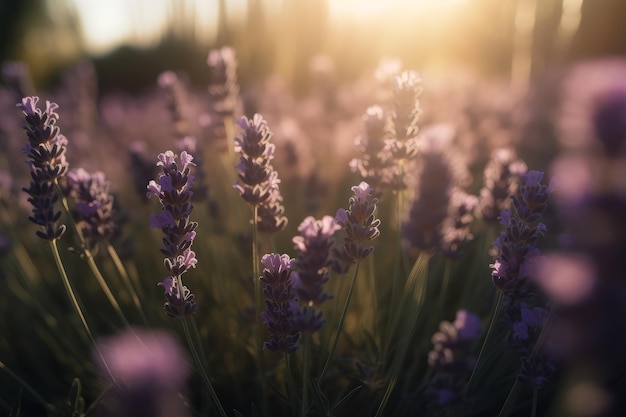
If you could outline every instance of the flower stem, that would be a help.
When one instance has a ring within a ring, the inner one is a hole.
[[[490,322],[487,332],[474,367],[467,383],[465,386],[465,391],[466,395],[468,394],[474,377],[481,363],[481,360],[485,352],[486,347],[490,336],[494,327],[495,322],[499,311],[503,296],[501,291],[498,291],[497,299],[491,315]]]
[[[132,298],[133,303],[140,315],[144,325],[149,326],[148,320],[141,306],[141,303],[137,292],[117,252],[113,246],[109,243],[107,243],[107,251],[110,257],[119,273],[121,278],[130,294]]]
[[[339,336],[342,330],[349,306],[350,302],[354,289],[357,275],[359,270],[360,260],[356,260],[355,266],[349,289],[344,306],[339,322],[337,329],[334,336],[334,339],[325,364],[319,377],[320,384],[323,380],[329,364],[332,358],[338,342]]]
[[[533,396],[532,400],[531,417],[536,417],[537,408],[538,404],[538,389],[536,385],[533,385]]]
[[[257,371],[259,380],[261,387],[261,404],[262,416],[267,416],[266,403],[266,392],[264,372],[264,368],[262,330],[261,312],[262,310],[262,296],[259,265],[260,263],[258,244],[258,206],[256,204],[253,209],[252,251],[253,275],[255,290],[255,305],[256,313],[255,318],[256,324],[255,328],[257,360]]]
[[[112,373],[100,349],[97,344],[93,335],[90,329],[80,306],[79,301],[73,289],[62,262],[59,252],[56,240],[52,240],[50,243],[51,249],[58,269],[67,294],[70,299],[71,303],[83,326],[89,339],[100,358],[104,367],[111,377],[113,381],[116,381],[115,377]]]
[[[182,319],[182,323],[185,335],[194,359],[199,369],[199,372],[207,388],[215,406],[217,408],[218,412],[221,417],[228,417],[224,409],[204,368],[201,357],[199,355],[192,337],[190,332],[188,323],[187,322],[188,318],[186,317]]]
[[[117,301],[100,270],[95,262],[94,257],[87,244],[72,218],[67,199],[65,198],[57,181],[55,179],[55,186],[63,207],[68,217],[73,229],[81,244],[81,248],[89,266],[102,290],[122,322],[126,327],[130,328],[130,325],[122,311]]]
[[[0,360],[0,369],[3,369],[13,378],[38,402],[42,405],[50,412],[54,415],[58,415],[59,411],[54,405],[49,403],[40,396],[29,384],[16,374],[10,369]]]
[[[310,333],[303,333],[304,342],[303,343],[304,355],[303,360],[302,383],[302,394],[301,413],[301,417],[306,417],[307,413],[308,405],[308,390],[309,368],[310,344]]]

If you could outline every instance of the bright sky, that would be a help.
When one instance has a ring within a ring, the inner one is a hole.
[[[75,8],[82,22],[83,35],[89,50],[94,53],[104,53],[131,39],[135,44],[148,46],[159,41],[163,28],[172,15],[185,14],[195,20],[194,27],[196,37],[209,39],[215,35],[217,24],[218,0],[110,0],[104,1],[82,0],[67,0]],[[469,0],[328,0],[330,16],[335,21],[347,18],[353,21],[365,20],[393,14],[430,13],[449,13],[459,6],[466,4]],[[226,0],[229,13],[245,10],[247,0]],[[272,0],[268,3],[281,4],[281,0]]]

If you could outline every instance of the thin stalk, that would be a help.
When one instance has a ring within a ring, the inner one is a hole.
[[[347,313],[352,295],[354,290],[355,284],[359,269],[360,260],[356,260],[355,266],[351,282],[344,306],[337,329],[335,333],[334,338],[328,357],[320,375],[319,379],[320,385],[323,380],[329,364],[331,360],[337,345],[340,333],[341,333],[343,326]]]
[[[376,417],[380,417],[386,406],[397,383],[401,368],[420,314],[425,297],[428,280],[428,263],[431,256],[423,252],[415,262],[408,277],[405,287],[405,292],[407,296],[398,311],[404,311],[403,307],[408,301],[410,296],[414,298],[416,309],[414,313],[409,315],[403,331],[404,335],[399,344],[399,348],[394,357],[390,374],[390,380],[377,411]]]
[[[71,303],[81,322],[91,343],[102,361],[102,363],[114,382],[115,378],[106,362],[102,353],[89,327],[81,308],[77,297],[74,291],[66,272],[61,259],[56,240],[50,241],[50,245],[57,267],[59,271],[67,294],[70,299]]]
[[[401,232],[403,197],[403,191],[397,191],[396,208],[396,229],[398,238],[396,255],[394,263],[393,274],[393,281],[391,291],[391,306],[396,306],[400,296],[399,292],[402,285],[400,280],[404,273],[404,268],[401,239]]]
[[[303,349],[304,349],[303,367],[302,376],[302,393],[301,414],[300,412],[301,417],[306,417],[307,413],[308,405],[308,390],[309,368],[310,344],[310,333],[303,333],[304,343]]]
[[[262,326],[261,313],[263,303],[260,276],[260,267],[259,269],[260,260],[258,246],[258,206],[253,206],[253,219],[252,223],[253,227],[252,249],[253,275],[255,290],[256,326],[255,326],[257,362],[257,371],[261,387],[261,404],[262,416],[267,416],[266,403],[266,392],[264,372],[265,367],[264,365],[262,341]]]
[[[0,369],[3,369],[14,379],[38,402],[55,415],[59,415],[59,410],[52,404],[49,403],[40,396],[29,384],[10,369],[0,360]]]
[[[73,221],[67,200],[63,194],[57,180],[55,180],[55,184],[58,195],[62,203],[62,205],[69,219],[76,236],[79,238],[84,255],[91,270],[110,303],[125,326],[129,328],[131,327],[112,292],[94,260],[93,255],[89,249],[86,242],[77,227],[76,223]]]
[[[503,417],[509,414],[508,411],[512,404],[513,404],[514,394],[518,385],[518,381],[516,380],[511,389],[507,397],[503,406],[498,415],[498,417]]]
[[[120,275],[120,276],[131,296],[133,303],[140,315],[142,320],[146,326],[150,326],[148,320],[144,312],[137,292],[117,252],[111,244],[107,242],[107,251],[109,255]]]
[[[536,417],[538,402],[538,389],[536,385],[533,385],[532,389],[533,389],[532,405],[531,410],[531,417]]]
[[[465,391],[466,395],[468,394],[471,386],[472,381],[478,370],[488,342],[490,336],[494,327],[495,322],[499,311],[503,296],[501,291],[498,291],[498,296],[491,315],[490,322],[487,332],[474,367],[467,383],[465,386]]]
[[[440,312],[439,317],[443,317],[445,312],[447,295],[450,278],[451,270],[451,266],[452,262],[450,258],[445,260],[444,268],[443,279],[439,297],[439,306]]]
[[[289,400],[291,411],[292,417],[296,417],[296,410],[294,400],[294,396],[296,393],[295,384],[293,378],[292,368],[291,363],[291,354],[287,353],[284,353],[286,366],[285,370],[286,376],[286,382],[287,396]]]
[[[199,369],[199,372],[207,388],[215,406],[217,408],[218,412],[221,417],[228,417],[222,405],[206,372],[204,368],[202,359],[199,355],[189,329],[189,326],[187,322],[188,318],[182,318],[182,323],[185,335],[194,359]]]
[[[114,385],[108,385],[104,391],[93,401],[84,413],[83,417],[85,417],[89,415],[95,408],[104,398],[110,391],[113,386]]]

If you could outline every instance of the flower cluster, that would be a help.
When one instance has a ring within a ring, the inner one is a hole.
[[[363,243],[376,238],[381,234],[378,228],[380,224],[380,220],[375,217],[376,206],[379,199],[371,197],[372,189],[367,183],[362,182],[357,186],[351,188],[355,195],[349,199],[349,206],[348,210],[341,208],[337,211],[335,218],[336,222],[345,230],[346,234],[343,247],[346,254],[355,261],[366,258],[373,250],[374,246],[363,246]]]
[[[257,208],[258,230],[267,233],[274,233],[285,228],[287,224],[287,219],[284,215],[284,208],[279,188],[280,180],[271,163],[274,156],[275,146],[271,141],[272,135],[263,117],[259,114],[255,114],[251,120],[245,117],[239,118],[238,123],[242,130],[241,137],[235,138],[235,151],[241,154],[239,163],[236,167],[238,171],[238,183],[233,186],[240,194],[242,198],[252,206]]]
[[[164,234],[163,245],[160,252],[166,256],[164,264],[169,274],[159,285],[164,288],[166,298],[165,309],[168,315],[174,318],[180,318],[193,314],[196,310],[194,296],[182,282],[182,276],[189,268],[195,268],[197,261],[191,247],[196,234],[197,223],[190,221],[190,216],[193,206],[190,200],[192,195],[191,188],[194,177],[190,173],[193,157],[185,151],[181,152],[180,158],[170,150],[158,155],[158,166],[162,167],[163,171],[157,181],[151,180],[148,185],[147,197],[157,196],[162,206],[162,214],[152,214],[149,219],[152,228],[161,228]],[[180,160],[181,169],[176,159]]]
[[[285,254],[281,255],[273,253],[264,255],[261,260],[264,267],[263,274],[260,278],[265,285],[263,291],[266,298],[265,303],[265,310],[261,313],[261,317],[269,332],[269,340],[263,344],[264,349],[288,353],[292,353],[298,349],[298,341],[300,337],[300,333],[293,323],[294,310],[297,306],[293,281],[293,270],[294,260]]]
[[[463,400],[463,389],[467,378],[475,365],[476,360],[471,349],[483,330],[479,317],[465,310],[459,310],[453,323],[444,320],[440,325],[439,330],[432,338],[433,348],[428,355],[428,363],[434,372],[434,376],[429,385],[436,396],[435,404],[439,407],[443,407],[460,404]]]
[[[469,230],[474,218],[472,212],[476,204],[476,197],[467,194],[461,188],[469,177],[461,160],[454,152],[452,147],[455,131],[451,125],[439,124],[424,131],[421,135],[419,141],[420,157],[415,163],[414,173],[406,176],[408,203],[403,209],[402,237],[404,246],[412,251],[439,251],[448,256],[456,256],[460,250],[460,244],[473,238]]]
[[[545,325],[548,317],[548,311],[541,307],[528,307],[525,303],[521,303],[520,308],[520,313],[518,319],[512,323],[512,332],[508,342],[521,357],[521,366],[518,375],[519,379],[529,384],[538,388],[542,388],[547,382],[550,375],[554,372],[555,366],[551,358],[545,353],[539,351],[535,352],[535,347],[539,340],[541,332]]]
[[[510,209],[510,196],[516,194],[520,177],[526,173],[527,169],[526,164],[518,158],[515,152],[512,148],[501,148],[493,152],[490,160],[484,170],[484,187],[480,190],[479,199],[478,213],[486,222],[495,222],[502,211]]]
[[[547,231],[545,225],[537,221],[547,206],[547,200],[553,188],[540,183],[544,173],[537,171],[529,171],[524,177],[523,183],[520,187],[518,196],[512,196],[513,206],[511,211],[502,211],[501,216],[501,222],[507,229],[498,237],[494,243],[499,252],[498,259],[489,267],[493,268],[492,275],[492,280],[497,289],[504,291],[519,290],[528,283],[530,260],[539,254],[535,246],[535,241]]]
[[[78,168],[67,172],[67,190],[76,203],[75,209],[73,214],[79,231],[83,239],[89,247],[111,238],[117,228],[115,217],[114,197],[110,191],[111,184],[106,179],[104,173],[98,172],[91,174],[82,168]]]
[[[320,304],[333,296],[323,292],[323,286],[328,280],[328,267],[330,263],[330,251],[334,243],[334,233],[341,228],[331,216],[324,216],[321,220],[317,220],[310,215],[302,221],[298,228],[301,235],[293,238],[293,242],[298,253],[295,263],[296,271],[293,278],[297,298],[305,305],[296,314],[299,323],[296,327],[303,331],[316,331],[326,322],[321,318],[322,312],[316,313],[313,306]]]
[[[239,87],[237,79],[237,63],[234,49],[230,47],[221,47],[223,48],[210,50],[207,60],[207,64],[211,71],[211,82],[209,86],[209,94],[212,100],[214,111],[221,116],[234,116],[237,106],[237,100],[239,92]]]
[[[69,167],[65,155],[68,142],[64,135],[60,134],[60,128],[56,125],[59,116],[55,111],[59,106],[55,103],[46,100],[46,107],[43,111],[36,107],[39,96],[24,97],[17,106],[22,110],[26,122],[24,126],[28,139],[28,143],[21,151],[27,155],[27,162],[31,170],[31,181],[29,187],[22,189],[31,196],[27,199],[33,205],[32,214],[28,219],[43,228],[35,233],[44,240],[52,241],[60,238],[66,230],[66,226],[58,223],[62,212],[55,210],[55,205],[59,198],[57,187],[58,182],[67,172]]]
[[[359,158],[355,158],[350,162],[350,166],[353,172],[358,171],[365,182],[371,185],[376,193],[376,197],[380,197],[385,187],[389,185],[390,179],[390,169],[393,165],[390,156],[386,141],[388,135],[387,130],[387,119],[382,107],[378,106],[371,106],[366,110],[366,114],[363,118],[365,125],[365,133],[357,137],[355,141],[356,146],[363,155]]]
[[[168,110],[171,115],[174,126],[174,133],[175,137],[180,138],[187,136],[189,132],[188,100],[187,96],[186,87],[180,77],[174,71],[167,71],[160,74],[158,78],[158,83],[160,87],[166,95],[167,105]]]
[[[393,89],[393,108],[390,115],[391,125],[390,139],[386,144],[391,159],[395,165],[394,171],[391,180],[391,187],[395,190],[402,190],[406,188],[405,177],[405,164],[414,159],[418,153],[417,139],[418,129],[417,122],[422,112],[419,100],[422,91],[421,78],[415,71],[405,71],[395,77]]]

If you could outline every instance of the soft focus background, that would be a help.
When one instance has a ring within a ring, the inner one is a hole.
[[[38,87],[51,86],[61,70],[86,58],[94,60],[101,89],[141,90],[149,87],[159,72],[167,69],[187,71],[194,85],[204,85],[208,76],[204,63],[208,48],[225,45],[235,46],[240,64],[240,81],[244,86],[275,71],[298,86],[304,84],[310,59],[320,53],[331,57],[341,78],[352,78],[374,68],[382,57],[400,58],[407,67],[427,71],[441,71],[459,67],[483,75],[500,77],[522,83],[560,65],[583,59],[626,54],[626,3],[620,0],[250,0],[149,0],[94,2],[86,0],[31,0],[15,1],[3,0],[0,7],[0,60],[22,60],[28,64]]]

